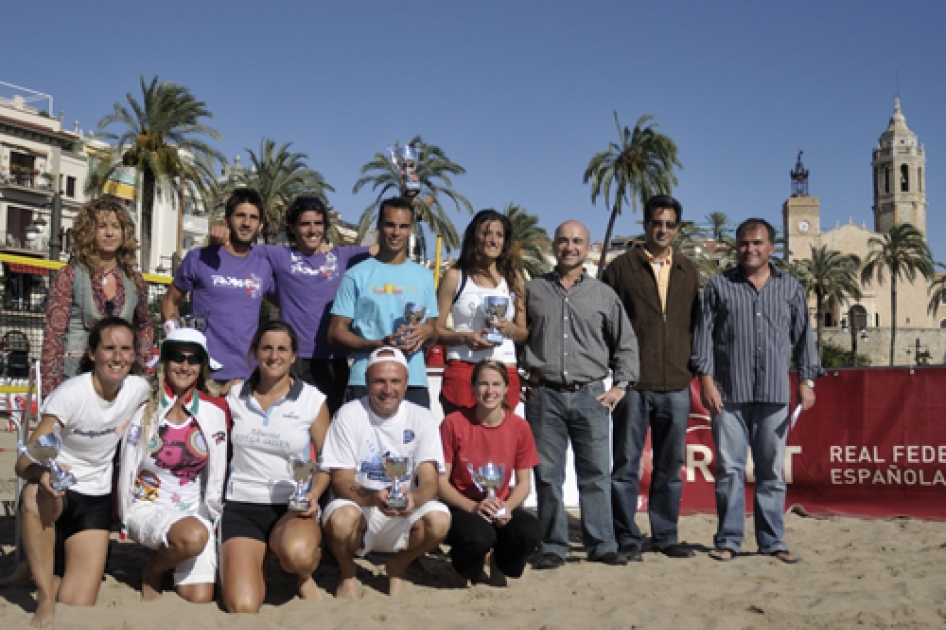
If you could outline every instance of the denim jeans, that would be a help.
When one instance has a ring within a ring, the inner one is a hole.
[[[567,445],[571,439],[577,477],[583,542],[589,557],[596,558],[617,550],[611,518],[609,412],[596,398],[604,392],[604,384],[598,383],[575,392],[562,392],[543,387],[533,387],[525,405],[526,415],[534,436],[540,463],[534,469],[539,522],[542,534],[542,552],[555,554],[564,558],[568,549],[568,527],[563,498]]]
[[[754,496],[754,513],[755,531],[759,552],[767,555],[787,548],[781,539],[784,533],[783,515],[786,487],[782,475],[788,427],[788,406],[784,404],[758,403],[726,404],[722,412],[712,418],[712,430],[717,452],[715,491],[718,516],[718,529],[714,539],[716,547],[739,551],[744,537],[745,512],[744,484],[747,453],[751,447],[755,473]]]
[[[666,392],[629,390],[614,411],[613,463],[611,493],[615,535],[619,546],[642,547],[643,537],[635,521],[640,483],[640,462],[647,434],[650,429],[653,455],[653,468],[649,492],[648,512],[654,548],[661,549],[679,543],[677,527],[683,483],[679,472],[685,460],[686,432],[690,409],[690,391],[687,387],[677,391]]]

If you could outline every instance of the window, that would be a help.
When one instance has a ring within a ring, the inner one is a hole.
[[[32,187],[35,167],[35,157],[32,155],[11,151],[10,158],[10,174],[17,184]]]
[[[923,174],[922,167],[918,167],[918,174],[917,178],[918,186],[918,192],[922,193],[923,191]]]
[[[74,198],[76,194],[76,181],[77,181],[75,177],[68,176],[66,179],[66,197]]]
[[[33,222],[33,212],[27,209],[10,206],[7,209],[6,240],[8,245],[15,247],[24,247],[27,242],[26,235],[26,228]]]
[[[940,321],[939,326],[942,329],[946,329],[946,318],[945,318]]]
[[[900,181],[901,188],[901,192],[909,192],[909,182],[908,165],[904,164],[900,167],[901,175],[901,183]]]
[[[885,167],[884,172],[884,193],[889,194],[890,190],[890,172],[889,167]]]

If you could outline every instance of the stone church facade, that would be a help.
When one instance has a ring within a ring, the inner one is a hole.
[[[911,222],[925,237],[927,217],[925,151],[907,125],[896,98],[893,114],[873,153],[873,230],[866,223],[856,224],[853,220],[823,231],[820,221],[820,202],[807,193],[807,173],[801,163],[801,154],[793,174],[793,195],[782,205],[783,229],[791,259],[806,259],[811,257],[811,247],[825,246],[865,260],[870,252],[869,239],[883,236],[896,223]],[[929,283],[920,276],[915,283],[898,282],[895,365],[915,364],[918,355],[928,354],[930,363],[943,364],[946,353],[946,303],[935,316],[927,314]],[[866,313],[866,342],[859,333],[857,353],[869,355],[872,365],[888,365],[891,321],[890,275],[882,285],[876,281],[861,286],[863,296],[857,303],[862,324]],[[832,297],[825,305],[825,340],[846,349],[852,344],[849,322],[853,303],[838,304]],[[812,297],[811,310],[814,319],[815,302]]]

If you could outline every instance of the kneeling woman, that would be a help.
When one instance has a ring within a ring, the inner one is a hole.
[[[175,590],[183,599],[196,603],[207,603],[213,599],[217,564],[214,525],[221,513],[223,488],[227,464],[227,414],[225,401],[210,394],[209,369],[218,365],[209,357],[204,334],[192,328],[180,328],[170,332],[161,345],[160,361],[149,403],[135,414],[123,440],[118,489],[119,514],[132,540],[156,551],[142,573],[142,597],[146,602],[159,596],[166,573],[174,569]]]
[[[449,506],[452,518],[451,527],[445,543],[451,546],[450,555],[454,569],[464,583],[485,580],[483,568],[485,556],[491,549],[489,583],[498,586],[506,585],[505,576],[517,578],[522,575],[527,558],[540,543],[540,529],[537,519],[520,507],[529,493],[532,469],[539,461],[529,423],[506,408],[506,395],[509,384],[506,366],[495,359],[484,359],[474,366],[471,382],[476,405],[473,409],[457,411],[447,416],[440,427],[447,473],[440,477],[439,498]],[[476,479],[478,469],[489,462],[504,469],[504,478],[493,500]],[[516,483],[512,490],[508,484],[514,471]]]
[[[37,588],[37,608],[31,625],[50,628],[54,623],[55,601],[74,606],[91,606],[95,604],[105,567],[112,513],[112,485],[113,463],[118,446],[130,419],[148,397],[148,384],[143,378],[128,375],[135,363],[135,332],[127,321],[118,317],[108,317],[97,322],[90,330],[87,351],[79,367],[81,374],[66,381],[50,394],[42,407],[41,420],[31,438],[31,443],[46,434],[61,433],[62,447],[56,461],[75,477],[76,483],[64,491],[56,491],[50,484],[50,470],[36,464],[24,453],[17,460],[16,473],[28,482],[21,495],[22,544]],[[62,577],[57,593],[54,587],[54,572]]]
[[[223,604],[229,612],[257,612],[266,596],[264,569],[267,549],[278,558],[284,571],[295,576],[300,597],[318,600],[321,596],[312,576],[319,562],[321,533],[318,523],[318,498],[329,485],[329,474],[318,472],[306,497],[311,507],[303,512],[289,511],[287,504],[296,487],[290,467],[291,458],[312,460],[312,444],[320,453],[330,420],[325,397],[318,389],[293,376],[291,370],[297,358],[298,339],[291,326],[282,321],[273,320],[261,325],[253,338],[250,351],[259,365],[248,380],[235,382],[226,397],[232,414],[232,459],[221,528],[221,578]]]

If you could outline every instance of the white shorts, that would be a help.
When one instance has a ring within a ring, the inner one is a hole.
[[[177,586],[181,585],[205,583],[215,583],[217,560],[215,537],[211,523],[200,515],[187,513],[171,506],[144,501],[134,501],[126,515],[125,522],[130,539],[152,550],[158,550],[167,545],[167,534],[172,526],[178,521],[189,516],[198,519],[208,530],[208,540],[202,552],[197,556],[184,561],[177,565],[174,570],[174,582]]]
[[[338,498],[333,500],[326,506],[322,518],[323,528],[333,512],[340,507],[349,505],[360,510],[367,522],[367,528],[361,548],[356,551],[357,555],[363,556],[372,551],[385,552],[398,552],[408,548],[411,526],[427,514],[433,512],[442,512],[449,515],[449,510],[446,505],[436,500],[430,500],[406,517],[390,517],[382,513],[380,509],[375,507],[362,507],[353,501]]]

